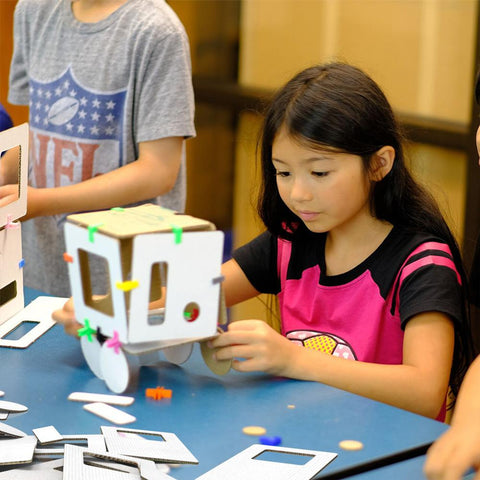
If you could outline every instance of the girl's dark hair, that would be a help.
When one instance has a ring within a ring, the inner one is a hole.
[[[478,236],[472,261],[470,271],[470,300],[475,306],[480,307],[480,236]],[[477,105],[480,105],[480,69],[476,75],[474,92],[475,98]]]
[[[379,86],[359,68],[343,63],[329,63],[308,68],[299,73],[277,92],[266,111],[260,142],[260,155],[262,175],[258,205],[258,213],[269,231],[284,238],[292,238],[305,232],[305,224],[282,202],[277,188],[275,172],[272,162],[272,145],[279,130],[283,127],[291,137],[307,147],[345,152],[362,157],[365,171],[369,171],[374,153],[386,145],[395,149],[395,159],[391,171],[381,180],[372,184],[370,199],[371,211],[377,218],[416,232],[429,233],[445,241],[450,247],[464,287],[467,283],[460,252],[457,243],[433,197],[415,181],[405,164],[402,134],[389,103]],[[456,395],[466,370],[472,359],[472,345],[465,288],[464,323],[456,327],[456,338],[453,364],[450,381],[452,392]]]

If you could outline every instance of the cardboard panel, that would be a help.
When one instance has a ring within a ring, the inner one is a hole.
[[[72,293],[74,300],[77,319],[83,324],[87,318],[92,329],[101,328],[102,333],[111,337],[117,330],[119,340],[125,342],[127,338],[127,325],[125,295],[123,291],[116,288],[114,283],[123,281],[120,243],[117,239],[106,236],[97,231],[93,236],[93,242],[90,241],[92,238],[86,228],[67,222],[65,226],[65,233],[66,249],[72,260],[68,265]],[[102,257],[107,261],[110,275],[110,290],[113,306],[113,316],[105,313],[89,305],[86,300],[89,295],[85,288],[86,279],[82,277],[79,250],[90,252]]]
[[[17,220],[25,215],[27,207],[27,191],[28,173],[29,131],[28,124],[25,123],[16,127],[0,132],[0,153],[7,151],[15,147],[20,146],[19,157],[19,194],[18,199],[0,208],[0,226],[4,226],[9,222]],[[0,162],[3,160],[0,157]]]
[[[18,222],[14,228],[5,228],[0,231],[0,324],[5,322],[14,315],[24,308],[23,278],[22,261],[21,227]]]
[[[180,243],[175,243],[175,235],[171,233],[140,235],[134,239],[134,255],[132,269],[132,279],[137,280],[139,286],[132,291],[128,339],[130,343],[162,340],[212,336],[216,334],[220,294],[220,284],[216,281],[220,276],[223,245],[223,232],[219,231],[209,232],[183,232]],[[148,302],[150,290],[150,274],[153,264],[159,262],[167,264],[165,316],[162,323],[148,323]]]

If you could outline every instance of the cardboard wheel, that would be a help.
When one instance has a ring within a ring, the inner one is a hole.
[[[99,378],[103,380],[104,379],[101,368],[100,363],[100,357],[101,345],[96,336],[92,336],[90,342],[86,336],[82,336],[80,339],[80,343],[83,355],[85,359],[87,364],[92,372]]]
[[[182,364],[188,360],[193,350],[193,343],[186,343],[184,344],[176,345],[162,349],[167,360],[172,363],[179,365]]]
[[[117,351],[113,348],[108,347],[105,341],[101,348],[100,357],[101,371],[108,388],[115,393],[122,393],[126,391],[131,383],[138,378],[139,365],[138,359],[131,355],[126,354],[123,350],[119,349]]]

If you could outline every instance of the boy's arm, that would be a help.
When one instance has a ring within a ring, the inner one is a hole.
[[[18,179],[19,171],[19,148],[18,146],[1,153],[4,153],[0,160],[0,186],[5,185],[12,184],[16,184],[18,187],[19,177]]]
[[[27,214],[24,219],[42,216],[81,211],[86,211],[103,209],[135,203],[165,194],[173,188],[180,168],[182,153],[183,137],[169,137],[151,141],[139,143],[139,155],[137,160],[115,170],[79,183],[72,185],[53,188],[29,188],[27,199]],[[11,186],[0,187],[0,207],[12,192]]]
[[[461,387],[456,404],[451,427],[428,451],[424,470],[428,480],[460,480],[469,468],[479,469],[480,465],[480,355],[472,364],[467,373]]]

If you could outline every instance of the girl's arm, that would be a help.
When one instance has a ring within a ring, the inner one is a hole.
[[[451,427],[428,451],[424,470],[428,480],[458,480],[462,479],[467,470],[471,467],[478,471],[480,467],[480,355],[472,364],[467,373],[461,387],[456,404]]]
[[[454,345],[454,330],[452,322],[446,315],[435,312],[427,312],[412,318],[407,324],[405,331],[403,353],[403,365],[387,365],[347,360],[310,349],[298,346],[273,330],[264,321],[254,320],[238,321],[230,324],[228,331],[211,342],[213,347],[222,347],[217,353],[217,359],[234,359],[233,367],[240,371],[261,371],[297,379],[317,381],[424,415],[435,418],[441,409],[448,386]],[[234,276],[228,277],[230,270],[225,270],[225,292],[228,304],[252,295],[255,291],[244,275],[236,262],[232,259],[229,269],[234,272]],[[231,289],[236,289],[236,284],[240,285],[242,294],[232,293]]]
[[[27,214],[24,219],[42,216],[81,211],[99,210],[143,201],[167,193],[174,186],[180,167],[183,141],[183,137],[168,137],[139,144],[139,156],[137,160],[120,168],[73,185],[64,186],[53,188],[29,188],[27,196]],[[10,201],[9,196],[16,192],[18,185],[8,185],[0,188],[0,206]]]
[[[221,270],[222,274],[224,277],[223,288],[225,296],[225,302],[227,307],[231,306],[257,296],[260,294],[251,284],[242,270],[236,261],[232,259],[224,263]]]

